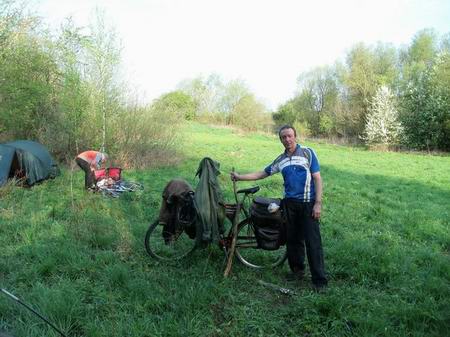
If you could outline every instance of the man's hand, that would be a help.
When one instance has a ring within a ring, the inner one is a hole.
[[[313,207],[312,214],[313,219],[318,220],[320,219],[321,213],[321,202],[315,202],[315,203]]]
[[[240,180],[239,178],[239,174],[235,172],[230,172],[230,177],[232,181],[236,181]]]

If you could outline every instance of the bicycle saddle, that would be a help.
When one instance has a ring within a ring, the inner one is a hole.
[[[260,189],[259,185],[254,187],[239,190],[235,193],[238,193],[253,194],[259,191]]]

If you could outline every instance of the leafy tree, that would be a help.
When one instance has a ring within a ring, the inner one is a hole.
[[[232,115],[235,110],[242,99],[252,94],[245,83],[241,80],[232,80],[224,85],[218,104],[219,111],[224,115],[226,124],[232,124]]]
[[[365,126],[366,116],[369,110],[371,104],[371,100],[375,95],[377,88],[383,85],[392,86],[397,82],[398,77],[397,60],[398,58],[395,49],[388,45],[379,44],[375,47],[370,47],[361,43],[354,46],[347,55],[346,66],[340,71],[341,81],[344,86],[341,92],[341,98],[347,118],[347,132],[351,135],[355,136],[362,133]]]
[[[450,97],[448,88],[449,82],[448,78],[450,74],[449,67],[449,52],[445,48],[446,44],[442,43],[443,48],[440,52],[438,48],[439,43],[435,33],[430,30],[425,30],[418,33],[413,40],[412,44],[404,54],[402,67],[403,75],[400,94],[401,110],[400,118],[405,130],[405,144],[411,148],[424,149],[448,149],[450,141],[448,125],[450,105]]]
[[[271,115],[265,112],[265,107],[262,103],[258,102],[252,94],[248,94],[240,99],[236,104],[233,109],[230,115],[230,124],[238,126],[248,130],[256,131],[257,130],[264,129],[268,130],[271,126]]]
[[[0,18],[0,45],[4,48],[0,48],[0,72],[1,76],[0,83],[0,130],[6,131],[11,137],[30,138],[38,139],[41,132],[53,118],[55,111],[53,103],[54,88],[58,74],[57,67],[52,57],[51,50],[52,46],[50,41],[41,29],[39,20],[34,17],[25,17],[15,9]]]
[[[153,104],[155,108],[163,113],[170,111],[174,113],[187,120],[192,120],[195,118],[196,110],[196,105],[192,97],[188,95],[181,91],[174,91],[163,95],[156,100],[155,100]]]
[[[294,101],[294,99],[290,99],[285,103],[279,106],[276,112],[273,113],[272,117],[277,126],[280,126],[284,124],[294,125],[294,124],[297,120],[297,112],[295,108]]]
[[[324,135],[328,135],[333,127],[331,118],[327,115],[331,114],[338,96],[338,92],[335,73],[333,68],[329,67],[320,67],[304,74],[299,77],[299,82],[301,86],[301,91],[300,98],[297,102],[298,111],[304,111],[309,128],[315,136]],[[300,121],[301,117],[297,120]]]
[[[196,115],[201,115],[219,112],[219,103],[222,96],[224,85],[220,76],[216,74],[210,74],[207,78],[203,78],[202,76],[192,79],[185,80],[178,84],[178,89],[192,97],[197,107]]]
[[[366,143],[371,145],[375,144],[390,145],[397,144],[401,135],[402,128],[398,120],[398,113],[395,107],[394,96],[387,86],[381,86],[372,101],[367,118],[364,135],[362,137]]]
[[[76,27],[70,18],[61,27],[60,35],[56,41],[55,54],[55,58],[60,70],[59,80],[60,84],[56,89],[58,114],[57,119],[58,125],[54,125],[47,135],[44,135],[46,144],[52,144],[53,151],[58,153],[60,157],[71,157],[74,153],[78,153],[83,149],[89,147],[89,143],[93,138],[87,127],[89,119],[90,97],[89,87],[83,75],[86,62],[84,62],[86,50],[89,42],[88,37],[81,33],[81,29]],[[53,128],[60,130],[60,136],[55,140]]]
[[[433,75],[431,81],[432,90],[431,95],[433,100],[429,103],[433,105],[434,116],[432,125],[435,127],[434,141],[437,147],[438,148],[443,150],[450,151],[450,50],[443,50],[438,56],[432,70]]]
[[[101,139],[96,137],[97,144],[100,143],[102,148],[106,146],[106,143],[113,144],[112,135],[108,134],[108,122],[112,121],[117,113],[120,111],[122,98],[121,96],[124,91],[125,85],[120,80],[121,50],[120,43],[118,40],[117,32],[105,22],[105,16],[101,11],[97,11],[96,20],[90,27],[91,33],[89,37],[89,42],[86,53],[87,68],[86,72],[92,103],[90,107],[92,115],[95,121],[93,124],[92,134],[97,134],[96,128],[101,125]]]

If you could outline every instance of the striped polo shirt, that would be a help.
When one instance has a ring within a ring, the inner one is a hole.
[[[315,200],[315,192],[314,181],[311,175],[313,173],[319,172],[320,170],[319,162],[315,153],[311,148],[301,146],[297,144],[294,153],[290,157],[286,151],[276,158],[273,163],[265,168],[264,170],[268,175],[272,175],[281,171],[284,181],[284,198],[296,199],[303,202],[310,202]]]

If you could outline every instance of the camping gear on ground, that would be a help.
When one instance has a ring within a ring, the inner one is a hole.
[[[220,164],[210,158],[206,157],[201,160],[196,175],[200,179],[195,191],[195,200],[197,207],[199,220],[202,226],[202,233],[201,240],[204,242],[212,242],[217,243],[220,239],[220,235],[224,233],[224,226],[225,212],[223,196],[217,177],[220,173]]]
[[[259,247],[266,250],[277,250],[282,245],[286,244],[284,221],[280,207],[281,201],[280,199],[265,198],[261,197],[256,197],[253,201],[250,210],[251,218],[255,228],[255,234]],[[278,207],[273,206],[274,203]]]
[[[56,177],[60,172],[58,166],[52,158],[48,150],[42,145],[34,141],[22,140],[0,144],[0,186],[4,185],[8,179],[15,177],[21,179],[29,186],[31,186],[43,180]]]
[[[94,170],[95,184],[95,191],[99,192],[106,196],[117,198],[124,192],[129,192],[140,191],[144,189],[143,185],[137,182],[130,181],[126,181],[122,179],[122,169],[118,167],[109,167],[109,168]]]
[[[108,168],[94,170],[95,179],[97,182],[103,179],[107,179],[110,178],[114,180],[115,181],[121,180],[121,175],[122,169],[118,167],[110,167]]]
[[[67,337],[64,333],[53,324],[46,318],[40,314],[28,305],[22,301],[17,297],[6,290],[0,287],[0,291],[11,299],[15,301],[20,304],[26,308],[41,319],[50,326],[62,336]],[[0,337],[1,337],[1,333],[0,332]]]

